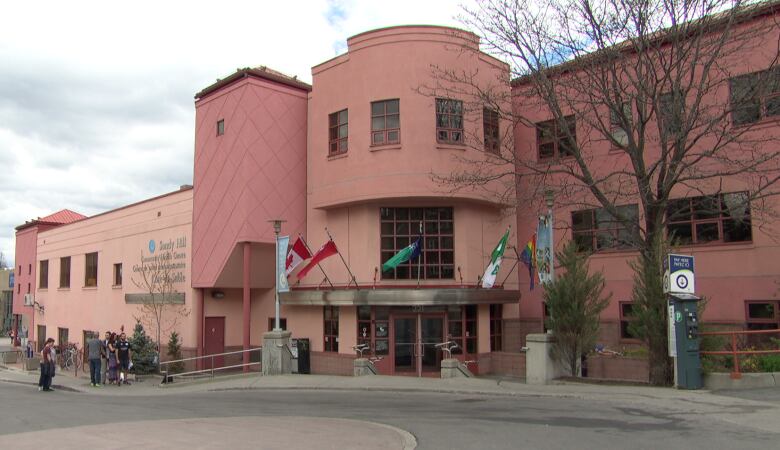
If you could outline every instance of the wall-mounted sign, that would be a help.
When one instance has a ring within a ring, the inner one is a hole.
[[[680,293],[695,294],[694,260],[694,256],[669,254],[664,261],[664,277],[663,281],[664,287],[664,293]]]

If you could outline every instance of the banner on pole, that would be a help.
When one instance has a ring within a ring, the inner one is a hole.
[[[277,238],[276,277],[277,280],[276,284],[277,292],[282,293],[289,292],[289,286],[287,278],[286,269],[287,252],[289,241],[289,236],[281,236]]]
[[[537,229],[536,244],[536,269],[538,274],[539,280],[542,284],[552,281],[551,269],[552,265],[552,221],[550,215],[540,215]]]

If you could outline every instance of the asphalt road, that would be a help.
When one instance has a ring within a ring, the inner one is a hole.
[[[356,428],[344,427],[341,436],[339,421],[328,424],[319,419],[350,419],[364,422],[367,431],[376,423],[406,430],[416,438],[419,449],[641,449],[678,448],[711,450],[717,448],[761,449],[776,448],[778,435],[726,423],[706,414],[683,414],[635,403],[618,404],[609,400],[539,397],[512,397],[424,393],[306,390],[241,390],[145,397],[100,396],[69,392],[40,393],[33,387],[0,382],[0,442],[26,443],[31,449],[43,442],[65,448],[50,441],[52,434],[41,434],[40,430],[73,429],[74,433],[56,432],[71,444],[86,433],[99,435],[103,430],[121,448],[133,448],[134,434],[144,429],[143,423],[130,429],[128,423],[181,419],[207,419],[161,423],[159,429],[148,427],[149,438],[161,444],[158,448],[178,448],[186,445],[175,436],[187,432],[187,426],[200,433],[197,448],[216,448],[231,438],[235,441],[239,437],[224,426],[225,418],[234,418],[236,423],[276,423],[266,416],[282,416],[282,422],[291,434],[281,435],[258,427],[250,448],[306,448],[295,441],[296,434],[329,428],[333,436],[349,440],[350,429],[356,436],[355,448],[361,448]],[[74,427],[101,425],[79,433]],[[334,448],[325,444],[328,436],[322,433],[322,448]],[[366,445],[362,448],[373,448],[377,445]]]

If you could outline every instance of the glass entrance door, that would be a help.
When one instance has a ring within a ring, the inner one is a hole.
[[[417,353],[416,349],[417,345],[417,320],[415,316],[410,317],[397,317],[393,319],[394,329],[394,361],[395,372],[399,373],[415,373],[417,367],[416,360]]]
[[[440,364],[442,351],[435,345],[444,342],[444,317],[440,315],[436,316],[422,315],[420,319],[420,345],[422,349],[421,356],[421,372],[440,372]]]

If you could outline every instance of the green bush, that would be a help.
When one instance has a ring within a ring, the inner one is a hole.
[[[766,354],[760,356],[758,360],[758,367],[761,372],[780,372],[780,354]]]

